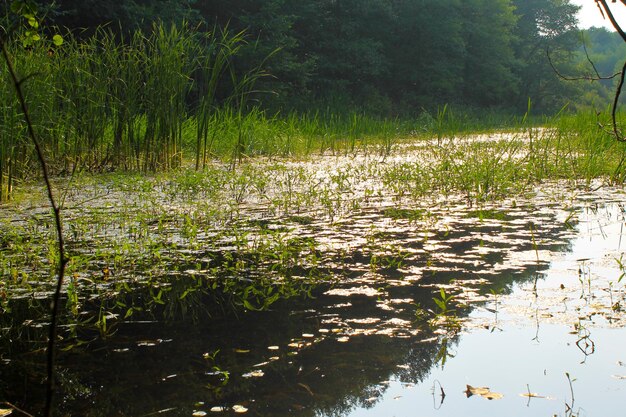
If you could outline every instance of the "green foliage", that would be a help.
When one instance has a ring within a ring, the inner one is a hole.
[[[520,90],[515,103],[520,110],[524,109],[529,98],[532,99],[535,109],[551,112],[558,111],[568,99],[575,97],[576,91],[574,84],[565,81],[559,78],[550,65],[545,52],[549,51],[554,64],[564,69],[572,65],[572,55],[578,46],[578,35],[576,14],[578,7],[562,0],[513,0],[513,4],[516,8],[516,14],[519,18],[515,35],[517,39],[515,46],[515,53],[518,63],[513,69],[520,82]]]
[[[548,45],[561,69],[575,44],[573,34],[575,8],[565,2],[538,0],[518,4],[507,0],[491,1],[447,2],[405,0],[391,3],[383,0],[324,2],[286,0],[189,2],[157,0],[135,1],[112,5],[105,19],[122,22],[118,10],[143,10],[147,21],[119,28],[93,29],[79,35],[51,36],[51,42],[36,42],[26,49],[17,35],[8,45],[22,74],[37,74],[25,83],[34,120],[55,173],[70,173],[82,168],[94,171],[113,169],[152,171],[177,167],[195,156],[196,169],[207,168],[210,158],[229,159],[232,165],[254,155],[287,155],[300,152],[352,152],[373,144],[384,158],[402,137],[425,134],[436,135],[440,147],[446,138],[468,130],[511,124],[496,112],[487,112],[485,108],[509,108],[520,102],[526,112],[529,95],[537,112],[559,105],[579,87],[558,80],[544,54]],[[5,199],[17,182],[28,179],[33,170],[32,153],[21,118],[8,89],[0,90],[4,105],[0,107],[0,199]],[[509,155],[506,145],[474,165],[458,166],[449,158],[447,168],[462,171],[482,172],[467,189],[480,185],[480,194],[500,183],[490,168]],[[215,27],[148,22],[162,17],[165,5],[174,5],[171,20],[182,20],[191,7],[207,19],[214,15]],[[54,22],[70,24],[69,15],[84,7],[100,8],[91,2],[61,1],[45,15]],[[24,6],[21,26],[46,33],[28,7]],[[597,103],[607,95],[600,90],[588,90]],[[130,31],[130,27],[151,25],[149,30]],[[409,116],[400,119],[388,117],[397,111]],[[603,43],[603,35],[597,32],[594,43]],[[459,113],[460,105],[474,110]],[[484,120],[476,124],[476,113]]]
[[[544,53],[548,47],[558,65],[568,68],[572,53],[577,49],[576,8],[569,1],[553,0],[442,1],[430,0],[344,0],[340,1],[284,0],[133,0],[121,2],[110,0],[60,0],[48,6],[46,14],[49,23],[72,28],[88,28],[76,33],[83,39],[98,31],[97,26],[105,25],[119,36],[129,37],[137,28],[149,33],[154,22],[176,23],[179,28],[185,20],[195,28],[200,23],[234,33],[247,32],[249,42],[240,45],[235,70],[240,79],[277,51],[263,68],[272,76],[258,80],[256,91],[270,91],[275,94],[253,94],[251,98],[260,102],[263,108],[274,111],[323,109],[364,111],[375,115],[406,114],[414,115],[423,108],[430,110],[447,103],[486,107],[515,108],[523,112],[529,96],[541,112],[557,110],[578,91],[570,84],[563,84],[553,72]]]
[[[483,106],[495,106],[500,105],[515,96],[519,87],[519,80],[515,78],[511,70],[516,65],[513,47],[515,38],[514,33],[518,19],[514,12],[514,8],[509,0],[472,0],[463,2],[464,25],[463,34],[467,56],[465,60],[464,72],[463,95],[471,102]]]
[[[40,30],[40,19],[38,16],[39,9],[35,1],[29,0],[15,0],[11,2],[9,9],[11,14],[21,19],[23,24],[18,36],[21,40],[22,46],[25,48],[30,48],[43,39]],[[63,43],[63,37],[58,34],[54,34],[50,40],[51,45],[55,47],[61,46]],[[9,21],[11,16],[7,14],[5,20]]]

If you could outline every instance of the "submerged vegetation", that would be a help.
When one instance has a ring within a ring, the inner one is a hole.
[[[277,300],[311,290],[313,284],[332,282],[342,276],[342,256],[349,256],[349,248],[336,248],[321,235],[323,223],[333,228],[377,206],[381,214],[394,222],[407,222],[428,235],[440,220],[437,209],[460,204],[470,209],[465,216],[472,221],[507,221],[506,213],[491,207],[502,200],[513,206],[529,197],[541,183],[561,181],[566,196],[569,190],[594,185],[599,177],[607,183],[622,183],[625,148],[597,128],[589,128],[588,117],[561,117],[549,127],[537,128],[530,126],[506,133],[472,134],[415,139],[396,138],[388,151],[384,143],[361,145],[351,151],[349,141],[334,149],[322,148],[308,158],[256,158],[237,163],[211,161],[199,172],[191,165],[170,172],[147,174],[112,173],[75,175],[71,180],[56,179],[56,186],[62,191],[69,255],[68,309],[77,314],[82,303],[79,291],[98,291],[105,312],[115,310],[116,317],[129,317],[138,311],[186,298],[219,288],[227,303],[251,309],[264,309]],[[24,209],[34,201],[23,194],[32,194],[33,185],[15,194],[15,202],[3,208],[0,268],[8,294],[25,288],[45,296],[51,284],[48,273],[56,261],[48,211],[42,208]],[[377,245],[385,237],[374,230],[366,232],[364,249],[371,270],[393,271],[403,268],[412,255],[401,246]],[[144,307],[124,298],[138,286],[152,289]],[[572,135],[577,123],[587,128]],[[105,302],[106,294],[115,295],[112,304]]]

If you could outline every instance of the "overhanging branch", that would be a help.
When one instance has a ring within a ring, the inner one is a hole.
[[[624,61],[618,85],[614,95],[614,98],[612,106],[612,122],[613,134],[617,141],[626,142],[626,139],[620,131],[617,125],[617,109],[624,82],[626,67],[626,61]],[[595,0],[597,7],[604,18],[608,18],[614,28],[620,35],[624,42],[626,42],[626,34],[617,21],[606,0]],[[625,7],[626,5],[626,0],[619,0]],[[618,0],[612,0],[612,3],[616,3]]]

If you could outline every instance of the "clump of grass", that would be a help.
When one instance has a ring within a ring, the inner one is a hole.
[[[35,129],[39,132],[46,155],[54,163],[53,172],[63,174],[79,168],[94,171],[114,169],[153,171],[174,168],[181,165],[185,148],[194,149],[198,166],[204,167],[219,125],[214,115],[217,107],[216,91],[220,89],[239,93],[244,83],[233,69],[230,76],[224,76],[244,40],[244,33],[232,34],[226,30],[209,32],[183,25],[179,27],[157,23],[148,34],[138,31],[127,38],[118,38],[104,29],[97,30],[93,37],[81,41],[69,33],[65,35],[66,43],[60,48],[51,51],[43,43],[26,50],[17,41],[9,43],[10,53],[17,58],[15,64],[22,74],[34,74],[24,85],[31,109]],[[0,199],[6,199],[16,183],[29,178],[35,170],[32,149],[25,137],[24,120],[5,81],[0,88],[0,178]],[[251,89],[257,73],[253,71],[244,76],[246,88]],[[237,115],[237,120],[242,127],[244,105]],[[190,139],[195,126],[195,141]],[[232,112],[223,114],[234,118]]]

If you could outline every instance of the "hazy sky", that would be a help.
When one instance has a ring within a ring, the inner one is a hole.
[[[608,19],[603,19],[598,9],[594,0],[571,0],[571,3],[582,6],[582,8],[579,13],[579,20],[581,28],[587,28],[593,26],[601,26],[613,30],[611,25]],[[618,22],[624,28],[626,28],[626,5],[622,4],[620,0],[615,4],[608,2]]]

